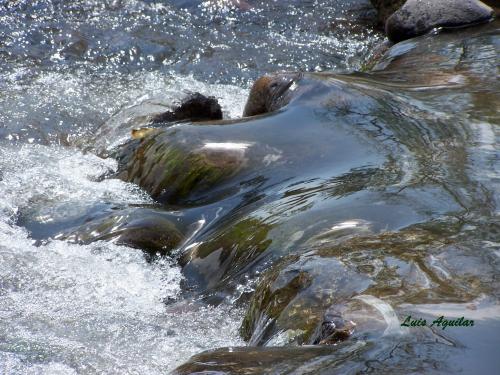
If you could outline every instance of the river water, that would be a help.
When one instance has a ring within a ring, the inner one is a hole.
[[[295,345],[292,332],[299,329],[277,319],[275,332],[261,320],[244,341],[239,332],[259,275],[282,256],[285,271],[271,287],[278,289],[286,285],[288,275],[304,268],[318,279],[312,285],[326,296],[331,284],[362,295],[359,299],[380,312],[390,338],[363,336],[348,347],[353,363],[324,352],[312,353],[320,359],[307,368],[308,355],[260,353],[265,367],[282,360],[298,373],[316,373],[313,366],[332,366],[339,371],[410,372],[456,370],[490,373],[499,363],[494,357],[500,325],[498,302],[499,229],[498,108],[498,83],[489,75],[498,68],[498,35],[494,25],[455,54],[454,39],[430,46],[432,63],[442,51],[459,62],[448,72],[420,69],[418,44],[409,41],[393,51],[370,75],[330,75],[359,71],[373,47],[384,38],[370,26],[375,16],[368,0],[263,1],[135,0],[7,0],[0,5],[0,374],[82,374],[105,373],[142,374],[167,373],[204,350],[228,347]],[[178,127],[174,141],[194,147],[209,138],[211,147],[230,144],[264,151],[264,165],[228,183],[240,193],[202,203],[169,202],[167,214],[185,224],[191,234],[183,250],[205,243],[214,254],[226,246],[263,250],[248,264],[220,265],[209,256],[187,263],[175,257],[146,257],[136,249],[108,241],[73,243],[61,235],[105,215],[122,210],[162,210],[161,206],[135,184],[108,177],[120,167],[115,159],[98,157],[91,149],[98,129],[116,114],[147,101],[176,102],[193,90],[218,98],[227,120],[241,116],[252,81],[262,74],[283,70],[316,72],[304,86],[322,83],[319,92],[307,95],[281,114],[234,127]],[[450,337],[432,331],[409,337],[394,325],[392,304],[400,315],[465,315],[484,323],[475,330],[462,329]],[[353,228],[354,236],[368,236],[367,244],[378,243],[380,233],[402,230],[407,248],[391,236],[382,239],[394,247],[375,251],[363,242],[348,245],[352,252],[338,253],[330,247]],[[419,232],[411,226],[424,223],[443,238],[419,241]],[[233,222],[249,224],[229,246],[224,240]],[[327,273],[344,267],[355,271],[347,285]],[[290,303],[289,310],[300,310],[312,291]],[[348,305],[344,310],[362,322],[363,314]],[[330,100],[347,94],[342,108]],[[414,50],[406,62],[397,58]],[[300,260],[285,257],[300,254]]]
[[[218,97],[227,118],[241,115],[251,81],[263,73],[283,69],[299,70],[354,69],[360,65],[361,58],[378,37],[370,32],[331,31],[332,20],[370,14],[365,1],[297,1],[286,3],[261,1],[251,2],[252,8],[244,12],[222,1],[152,1],[148,0],[92,1],[25,0],[0,2],[0,295],[0,374],[32,374],[115,373],[146,374],[165,373],[202,350],[231,345],[244,345],[237,332],[243,313],[237,308],[182,306],[168,311],[163,301],[177,298],[182,277],[178,265],[168,260],[147,262],[138,250],[106,243],[80,245],[54,240],[38,242],[33,238],[44,236],[44,226],[82,216],[104,205],[151,204],[151,199],[134,185],[114,180],[99,181],[97,177],[117,167],[115,162],[84,153],[72,145],[75,140],[90,135],[117,110],[149,98],[161,98],[167,101],[179,100],[187,91],[197,91]],[[20,219],[42,223],[27,230]]]

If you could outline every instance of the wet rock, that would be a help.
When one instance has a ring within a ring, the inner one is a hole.
[[[330,244],[322,240],[316,246],[310,241],[304,244],[304,255],[295,255],[287,257],[271,267],[259,280],[241,327],[242,337],[252,345],[321,344],[334,344],[348,339],[356,330],[363,334],[375,327],[380,333],[394,331],[397,325],[386,317],[375,318],[374,312],[367,312],[366,306],[357,300],[362,294],[370,295],[369,304],[380,305],[382,301],[372,302],[382,298],[394,306],[417,299],[430,302],[437,298],[453,300],[457,298],[466,299],[470,297],[461,287],[454,287],[451,295],[449,283],[436,283],[437,277],[426,267],[420,267],[422,259],[438,249],[454,231],[451,227],[445,233],[438,223],[421,226],[411,227],[401,231],[354,237],[346,237],[343,242],[333,238]],[[386,324],[378,324],[386,319]]]
[[[380,25],[384,25],[387,19],[407,1],[405,0],[370,0],[372,4],[377,11],[378,15],[378,20]]]
[[[209,190],[238,172],[244,165],[246,161],[244,154],[238,150],[236,151],[219,150],[203,147],[192,149],[181,143],[169,138],[168,134],[159,132],[149,135],[139,141],[132,142],[121,152],[120,161],[123,165],[120,169],[119,177],[126,181],[134,182],[145,190],[155,199],[163,203],[176,204],[195,204],[195,201],[206,199],[217,200],[226,193],[220,190],[218,194],[208,195]]]
[[[275,111],[285,106],[291,99],[292,95],[290,89],[294,83],[301,79],[303,75],[296,73],[278,73],[272,75],[264,76],[258,79],[252,86],[244,111],[243,116],[253,116],[267,113]]]
[[[384,55],[394,44],[386,39],[385,41],[375,46],[373,50],[369,54],[365,60],[362,66],[362,71],[369,71],[381,60]]]
[[[345,336],[339,331],[337,337],[333,331],[323,337],[321,333],[314,335],[318,325],[322,326],[325,312],[332,304],[342,302],[367,289],[370,284],[369,279],[357,273],[334,258],[327,258],[315,256],[304,256],[285,259],[279,264],[270,269],[260,281],[252,299],[242,324],[241,331],[242,337],[252,345],[287,344],[291,343],[302,344],[311,341],[327,341],[330,334],[333,341]],[[338,324],[345,333],[346,324]],[[327,319],[327,324],[333,323],[333,319]],[[342,319],[334,319],[339,323]]]
[[[93,139],[93,144],[92,148],[99,154],[103,156],[109,156],[110,151],[123,144],[131,138],[131,132],[138,129],[145,128],[156,128],[164,126],[168,123],[183,121],[197,121],[218,120],[222,119],[222,110],[216,98],[205,96],[199,93],[190,93],[179,104],[169,103],[164,99],[160,98],[156,99],[148,99],[136,105],[124,108],[117,112],[98,129]]]
[[[334,345],[349,338],[352,334],[356,325],[354,322],[344,319],[338,312],[331,310],[326,312],[320,325],[313,335],[311,340],[313,345]]]
[[[188,120],[193,121],[216,120],[222,120],[222,110],[220,105],[215,97],[207,97],[197,92],[189,95],[182,101],[180,105],[175,108],[171,111],[167,111],[153,116],[151,120],[152,123],[157,123],[177,121]]]
[[[109,241],[120,245],[124,245],[143,250],[148,253],[154,255],[158,253],[162,255],[168,254],[171,250],[178,246],[182,240],[183,236],[180,230],[172,219],[167,218],[165,214],[153,210],[145,209],[124,209],[105,216],[94,219],[89,218],[87,223],[79,227],[68,230],[56,236],[57,239],[64,239],[71,242],[86,244],[97,241]]]
[[[437,35],[429,35],[416,39],[409,40],[398,43],[391,47],[371,70],[374,75],[384,80],[388,79],[394,82],[402,82],[413,87],[432,88],[446,87],[474,92],[486,85],[497,85],[489,79],[497,64],[489,58],[494,57],[496,49],[495,42],[499,21],[496,20],[476,27],[458,29],[451,32],[444,32]],[[487,54],[481,52],[486,49],[492,52]],[[485,111],[481,109],[473,112],[478,113]],[[478,105],[474,107],[478,109],[482,107]]]
[[[223,227],[212,235],[210,240],[202,243],[192,248],[182,257],[181,262],[186,279],[191,289],[196,287],[197,290],[208,290],[227,285],[236,280],[236,276],[249,266],[252,262],[268,248],[272,241],[267,237],[272,225],[266,224],[255,218],[248,218]]]
[[[164,128],[144,131],[138,139],[130,141],[118,150],[115,156],[119,162],[117,177],[129,182],[135,183],[145,190],[155,199],[165,204],[194,206],[215,202],[236,194],[259,181],[254,179],[266,169],[279,161],[280,151],[263,143],[252,141],[233,141],[221,138],[228,126],[221,126],[218,122],[213,124],[194,125],[190,124],[180,124],[173,128]],[[234,127],[233,137],[243,138],[239,132],[242,127]],[[250,127],[243,129],[250,132]]]
[[[204,352],[191,357],[190,360],[173,371],[173,375],[205,374],[236,375],[246,375],[281,374],[288,373],[296,369],[302,374],[309,374],[316,373],[317,367],[313,365],[305,366],[306,363],[315,361],[319,358],[328,358],[331,362],[335,357],[335,351],[329,346],[307,346],[309,347],[265,348],[246,347],[228,348],[223,348]],[[340,355],[344,354],[342,350],[338,350]]]
[[[463,27],[473,25],[490,20],[494,14],[494,10],[478,0],[443,0],[438,2],[431,0],[408,0],[400,9],[387,19],[386,26],[386,33],[389,39],[394,42],[398,42],[424,34],[434,28],[439,27]]]

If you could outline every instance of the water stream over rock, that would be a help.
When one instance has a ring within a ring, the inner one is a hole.
[[[0,374],[163,373],[189,374],[204,371],[225,374],[440,373],[493,373],[500,365],[496,351],[500,330],[499,283],[500,230],[499,95],[499,21],[460,30],[442,30],[394,45],[377,63],[365,64],[370,51],[384,37],[372,28],[377,18],[368,0],[296,1],[58,1],[8,1],[0,6],[0,251]],[[216,97],[222,105],[224,121],[166,123],[137,140],[130,139],[130,128],[147,125],[146,118],[195,91]],[[251,82],[258,76],[280,70],[305,71],[290,88],[291,103],[274,113],[240,119]],[[474,320],[473,327],[429,327],[439,317]],[[410,316],[427,320],[425,328],[400,326]]]

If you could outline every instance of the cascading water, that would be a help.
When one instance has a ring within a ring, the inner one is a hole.
[[[346,19],[355,15],[371,16],[367,1],[268,2],[251,0],[249,9],[243,11],[223,2],[130,0],[104,1],[8,0],[0,5],[0,374],[134,373],[139,374],[166,373],[200,351],[217,347],[245,345],[238,332],[243,314],[241,308],[225,304],[218,307],[209,307],[181,297],[182,276],[178,265],[168,257],[148,262],[139,250],[102,241],[85,245],[54,239],[53,234],[105,208],[155,205],[153,201],[135,185],[100,177],[117,169],[115,161],[84,153],[79,146],[82,140],[88,143],[98,127],[119,110],[147,100],[176,102],[189,90],[217,97],[222,104],[225,117],[236,119],[242,112],[251,80],[264,73],[282,69],[298,70],[355,69],[370,46],[380,37],[369,31],[352,32],[343,25],[332,30],[332,19]]]

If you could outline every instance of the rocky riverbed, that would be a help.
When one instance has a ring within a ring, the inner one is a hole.
[[[496,352],[500,331],[499,276],[500,254],[499,80],[500,21],[488,18],[460,28],[429,28],[374,53],[385,38],[378,25],[387,19],[365,0],[269,2],[251,1],[7,1],[0,10],[2,92],[0,100],[0,317],[0,370],[8,374],[31,373],[318,374],[373,372],[378,373],[493,373],[500,365]],[[242,118],[250,87],[259,76],[285,70],[293,72],[279,91],[268,91],[271,112]],[[190,112],[176,110],[190,91],[203,93],[210,116],[197,118]]]

